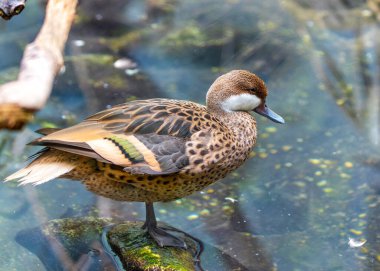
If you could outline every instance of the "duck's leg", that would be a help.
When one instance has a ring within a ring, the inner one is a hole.
[[[156,241],[158,245],[162,247],[169,246],[174,247],[178,247],[186,249],[187,247],[185,242],[179,238],[169,233],[162,228],[158,227],[154,211],[153,203],[149,202],[146,202],[146,220],[142,228],[147,230],[151,237]]]

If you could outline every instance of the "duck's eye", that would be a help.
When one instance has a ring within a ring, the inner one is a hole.
[[[253,93],[256,93],[257,92],[257,88],[255,87],[251,88],[248,88],[249,91]]]
[[[21,5],[17,6],[14,10],[14,14],[16,15],[20,13],[21,13],[24,8],[24,5]]]

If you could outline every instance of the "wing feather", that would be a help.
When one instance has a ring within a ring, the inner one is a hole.
[[[191,121],[195,113],[208,115],[205,107],[189,102],[161,99],[150,99],[152,100],[135,101],[120,105],[100,112],[71,127],[57,131],[50,131],[44,136],[30,143],[36,145],[42,145],[90,157],[123,167],[128,171],[150,174],[168,174],[180,171],[184,167],[190,163],[186,155],[186,143],[194,133],[201,130],[200,122],[196,123]]]

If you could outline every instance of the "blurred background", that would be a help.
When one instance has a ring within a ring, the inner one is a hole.
[[[0,131],[0,180],[24,165],[27,157],[39,149],[24,145],[38,136],[33,131],[41,127],[65,127],[76,123],[89,115],[113,105],[136,99],[164,97],[205,102],[205,92],[218,75],[233,69],[248,69],[263,78],[269,89],[268,105],[286,119],[286,125],[277,125],[257,115],[259,134],[258,143],[251,154],[252,158],[245,165],[225,179],[189,197],[169,203],[156,204],[157,215],[160,219],[197,237],[222,251],[225,258],[202,256],[202,263],[207,270],[271,270],[294,271],[380,270],[380,38],[380,0],[265,0],[143,0],[82,0],[78,6],[77,15],[66,46],[65,67],[56,79],[52,95],[46,107],[37,114],[35,120],[19,132]],[[78,182],[58,180],[37,187],[18,187],[13,183],[0,184],[0,238],[3,250],[0,254],[0,270],[46,270],[38,257],[14,240],[20,231],[36,227],[52,219],[90,215],[135,220],[144,218],[144,206],[140,203],[120,203],[92,195]],[[43,22],[45,1],[29,0],[23,13],[9,21],[0,21],[0,85],[16,78],[25,45],[33,40]]]

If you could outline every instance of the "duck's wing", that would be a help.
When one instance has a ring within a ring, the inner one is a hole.
[[[177,172],[189,164],[189,160],[186,154],[186,143],[194,132],[200,131],[199,122],[193,120],[195,110],[198,118],[204,113],[207,119],[207,111],[201,106],[195,108],[196,104],[164,99],[155,99],[130,102],[102,111],[71,127],[50,133],[32,142],[33,145],[41,145],[93,158],[122,167],[126,170],[136,174],[168,174]]]

